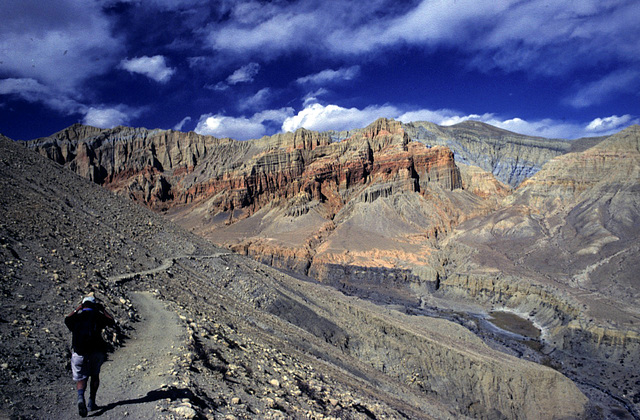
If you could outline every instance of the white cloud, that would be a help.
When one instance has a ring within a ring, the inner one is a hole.
[[[110,128],[114,126],[128,123],[131,119],[140,115],[141,110],[128,107],[124,105],[110,106],[101,105],[97,106],[88,106],[73,99],[62,92],[55,91],[33,79],[20,79],[10,78],[0,80],[0,95],[11,95],[16,96],[26,101],[34,103],[41,103],[54,110],[66,115],[71,115],[78,114],[83,116],[82,120],[84,124],[90,125],[102,128]]]
[[[611,73],[599,80],[591,83],[583,87],[576,93],[567,100],[570,105],[577,108],[584,108],[602,102],[612,95],[616,93],[628,91],[636,92],[640,91],[638,85],[640,85],[640,71],[636,70],[622,70]]]
[[[329,16],[323,16],[321,12],[311,13],[301,10],[306,6],[294,4],[280,9],[273,13],[268,13],[275,9],[270,5],[264,5],[265,13],[260,10],[248,22],[246,18],[237,18],[239,13],[233,14],[236,18],[225,25],[213,25],[209,38],[210,45],[216,50],[239,52],[253,52],[270,54],[274,52],[281,53],[291,49],[303,47],[313,40],[313,34],[322,36],[318,30],[322,26],[321,21]]]
[[[197,125],[194,131],[199,134],[208,135],[212,135],[218,137],[228,137],[239,140],[244,140],[262,137],[268,133],[267,122],[274,122],[279,124],[293,113],[293,108],[284,108],[276,110],[269,110],[258,113],[249,118],[243,116],[239,117],[233,117],[216,114],[206,114],[201,116]]]
[[[371,106],[362,110],[355,108],[346,108],[335,105],[323,105],[316,103],[307,106],[297,114],[288,118],[282,123],[282,131],[294,131],[299,128],[303,127],[310,130],[322,131],[331,130],[346,130],[366,126],[381,117],[395,118],[400,112],[397,108],[389,105],[379,106]]]
[[[83,124],[84,124],[101,128],[112,128],[119,125],[127,124],[130,120],[130,116],[123,107],[115,108],[101,108],[89,107],[83,119]]]
[[[165,57],[161,55],[157,55],[152,57],[144,56],[121,60],[120,67],[132,73],[136,73],[144,75],[160,83],[167,83],[174,73],[176,69],[168,67],[165,61]]]
[[[381,0],[358,4],[337,1],[315,2],[302,0],[294,2],[244,2],[231,6],[228,20],[209,27],[209,45],[216,51],[244,55],[248,53],[270,57],[289,53],[294,50],[324,54],[357,55],[379,52],[379,48],[390,48],[406,46],[457,48],[467,53],[468,64],[486,70],[499,68],[504,70],[543,74],[562,74],[567,71],[609,63],[625,63],[637,65],[640,55],[640,24],[640,3],[635,0],[620,0],[605,2],[594,0],[575,1],[519,0],[484,1],[470,0],[420,0],[411,6]]]
[[[318,97],[321,96],[328,94],[330,92],[326,89],[324,88],[320,88],[316,90],[317,91],[307,93],[304,97],[303,100],[303,106],[306,107],[311,104],[318,102]]]
[[[598,118],[587,124],[576,122],[567,122],[548,118],[530,121],[520,118],[503,118],[493,113],[475,114],[464,114],[453,110],[445,109],[435,110],[421,109],[404,111],[392,105],[376,106],[371,106],[361,110],[356,108],[346,108],[335,105],[322,105],[318,103],[314,103],[307,106],[296,114],[285,119],[282,125],[282,131],[294,131],[301,127],[316,131],[335,130],[347,130],[366,126],[380,117],[394,118],[405,123],[420,121],[426,121],[445,126],[450,126],[469,120],[480,121],[510,131],[521,134],[540,137],[573,139],[583,137],[598,135],[608,135],[618,131],[632,124],[638,124],[639,120],[627,115],[620,117],[615,116],[604,118]]]
[[[472,120],[484,122],[493,126],[524,135],[552,138],[574,139],[582,137],[587,137],[597,135],[609,135],[619,131],[629,125],[638,123],[638,119],[632,120],[632,116],[626,115],[621,117],[613,116],[602,119],[598,117],[587,125],[577,122],[568,122],[547,118],[539,120],[528,121],[517,117],[513,118],[501,118],[492,113],[488,113],[481,115],[474,114],[468,115],[453,115],[447,116],[449,112],[445,112],[440,118],[440,122],[436,119],[431,121],[441,125],[453,125],[468,120]],[[406,121],[401,117],[401,121]]]
[[[226,80],[228,84],[233,85],[240,83],[253,82],[254,78],[258,73],[260,69],[260,65],[258,63],[252,62],[238,69],[227,78]]]
[[[239,108],[244,110],[249,109],[253,109],[262,107],[268,100],[270,98],[271,92],[270,88],[263,88],[257,92],[252,96],[244,100],[239,104]]]
[[[0,2],[0,14],[3,18],[0,27],[0,52],[3,74],[20,79],[34,79],[46,86],[61,92],[74,93],[87,78],[101,74],[111,69],[123,47],[117,35],[112,34],[109,18],[103,14],[99,2],[87,2],[83,0],[61,0],[53,2],[45,2],[33,0]]]
[[[337,70],[327,69],[320,72],[302,77],[297,79],[296,82],[300,84],[314,84],[318,85],[323,84],[336,82],[353,80],[360,72],[360,66],[356,65],[351,67],[341,68]]]
[[[627,114],[619,117],[615,115],[609,117],[601,118],[597,118],[593,120],[587,125],[586,130],[591,132],[600,134],[603,133],[608,133],[618,131],[623,128],[629,125],[639,123],[638,118],[632,121],[632,117]]]
[[[207,89],[217,91],[224,91],[229,89],[229,85],[223,82],[218,82],[218,83],[214,85],[210,84],[205,85],[204,87]]]
[[[83,105],[69,97],[66,93],[56,91],[31,78],[9,78],[0,80],[0,95],[9,95],[18,97],[28,102],[35,103],[41,103],[54,110],[68,115],[82,111]]]
[[[181,131],[186,123],[190,121],[191,121],[192,118],[190,116],[186,116],[188,117],[183,118],[180,122],[173,127],[173,129],[177,131]]]
[[[423,0],[414,8],[401,15],[397,16],[378,18],[376,22],[365,22],[359,26],[344,26],[332,32],[327,39],[330,47],[336,51],[346,53],[356,53],[367,52],[380,47],[386,47],[403,43],[431,46],[441,44],[457,44],[469,46],[471,32],[479,25],[485,26],[489,22],[500,16],[515,0],[509,0],[486,2],[479,2],[475,0],[459,0],[455,2]],[[350,42],[343,42],[346,38]]]
[[[272,122],[280,124],[285,120],[294,114],[294,109],[290,107],[284,107],[282,108],[262,111],[258,113],[254,114],[253,119],[263,122]]]
[[[494,117],[480,120],[500,128],[521,134],[550,138],[560,138],[571,139],[585,136],[584,126],[576,123],[569,123],[551,119],[545,119],[533,121],[529,121],[519,118],[514,118],[503,120]]]
[[[462,114],[452,110],[443,109],[441,110],[423,110],[406,112],[397,119],[404,122],[421,121],[429,121],[444,126],[451,126],[468,120],[484,122],[493,126],[517,133],[532,136],[551,138],[561,138],[572,139],[589,135],[583,124],[566,122],[547,118],[545,119],[530,121],[517,117],[513,118],[502,118],[493,113],[475,114]]]
[[[212,115],[210,114],[201,116],[201,117],[194,131],[199,134],[206,135],[210,135],[218,137],[229,137],[234,139],[243,140],[262,137],[266,133],[266,129],[261,122],[243,117],[232,117],[220,115]]]

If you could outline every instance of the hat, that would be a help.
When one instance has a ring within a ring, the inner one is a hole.
[[[87,296],[83,298],[82,302],[83,304],[88,302],[93,303],[97,302],[94,296]]]

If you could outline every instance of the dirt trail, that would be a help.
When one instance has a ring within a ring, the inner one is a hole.
[[[176,380],[170,372],[174,364],[175,357],[179,354],[179,348],[183,341],[184,330],[179,324],[176,314],[166,309],[165,304],[157,299],[150,292],[138,292],[131,295],[132,303],[141,318],[132,335],[125,343],[124,347],[109,355],[109,359],[103,366],[101,374],[101,382],[97,400],[100,409],[89,413],[89,417],[98,417],[102,419],[155,419],[164,417],[162,413],[155,406],[162,400],[170,399],[175,400],[189,395],[171,384]],[[58,413],[64,418],[79,418],[76,407],[72,403],[75,399],[70,397],[69,409],[67,413]]]
[[[215,253],[217,254],[199,256],[195,256],[185,255],[174,257],[164,259],[161,265],[155,268],[148,270],[137,272],[126,273],[124,274],[110,277],[109,280],[115,283],[121,283],[134,278],[141,276],[150,275],[158,273],[166,270],[170,268],[175,264],[177,260],[182,259],[198,259],[217,258],[224,255],[228,255],[228,252]]]

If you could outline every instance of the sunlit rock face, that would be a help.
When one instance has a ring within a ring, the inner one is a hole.
[[[367,127],[350,131],[318,133],[304,130],[243,142],[169,131],[120,128],[107,131],[76,125],[51,137],[30,142],[29,146],[84,176],[159,212],[213,242],[273,266],[309,276],[346,292],[378,301],[412,306],[469,300],[488,310],[506,308],[524,315],[542,328],[542,352],[553,354],[559,366],[572,366],[577,383],[587,383],[592,372],[598,386],[619,391],[620,398],[640,403],[640,393],[632,393],[640,366],[637,268],[640,264],[637,239],[640,214],[638,126],[610,137],[569,141],[525,137],[473,121],[446,128],[427,123],[404,124],[382,118]],[[597,371],[581,358],[598,361]]]
[[[181,364],[164,375],[190,387],[194,413],[201,417],[229,416],[250,418],[259,412],[273,417],[306,413],[315,418],[342,417],[364,412],[368,418],[506,418],[510,419],[581,418],[589,402],[575,384],[555,370],[493,350],[465,327],[443,319],[413,316],[343,294],[324,285],[305,282],[239,255],[225,251],[142,207],[120,198],[0,135],[0,206],[4,218],[0,224],[3,290],[0,299],[4,319],[20,321],[0,323],[1,349],[5,358],[0,373],[3,399],[13,402],[2,408],[11,417],[38,417],[44,412],[60,412],[59,396],[70,390],[64,360],[69,337],[61,320],[77,304],[76,297],[91,292],[107,304],[128,334],[126,341],[114,333],[115,355],[136,343],[145,327],[160,335],[166,326],[157,321],[138,322],[142,309],[131,296],[134,291],[149,290],[166,303],[184,333],[167,357]],[[129,381],[131,363],[119,363],[116,356],[110,362],[110,377]],[[158,356],[151,351],[144,360],[154,367]],[[222,404],[241,395],[242,403]],[[286,217],[305,217],[302,210]],[[318,234],[331,232],[331,225]]]
[[[598,362],[584,365],[593,379],[627,397],[629,403],[640,404],[640,394],[631,390],[639,378],[634,372],[640,364],[640,335],[638,307],[640,300],[640,286],[637,269],[640,265],[640,246],[637,238],[640,233],[640,127],[633,126],[584,151],[565,154],[554,158],[532,177],[524,181],[495,211],[459,224],[433,256],[432,267],[439,267],[440,292],[452,298],[463,296],[498,307],[512,308],[529,316],[542,326],[545,341],[560,359],[568,363],[570,357],[585,357]]]
[[[555,139],[527,136],[501,129],[476,121],[467,121],[453,126],[440,126],[426,122],[413,122],[404,126],[410,138],[431,145],[443,145],[448,147],[454,152],[457,162],[479,167],[495,175],[497,179],[515,188],[527,178],[532,176],[542,168],[544,164],[554,157],[571,152],[583,150],[598,143],[603,138],[594,138],[573,140]]]
[[[507,193],[508,189],[494,179],[488,180],[477,170],[459,169],[449,148],[440,146],[430,147],[410,140],[402,124],[392,120],[381,119],[337,142],[330,134],[304,130],[243,142],[179,132],[120,127],[105,131],[77,124],[48,138],[31,141],[30,147],[86,177],[155,210],[165,211],[175,220],[217,242],[276,266],[308,274],[310,269],[323,280],[337,280],[328,267],[336,264],[394,269],[399,265],[408,270],[425,259],[417,255],[430,249],[437,237],[471,214],[486,212],[490,202]]]

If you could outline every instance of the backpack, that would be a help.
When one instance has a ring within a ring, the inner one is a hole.
[[[78,354],[87,354],[99,350],[101,339],[99,325],[98,327],[97,311],[92,308],[83,308],[77,315],[74,321],[72,344],[74,351]]]

